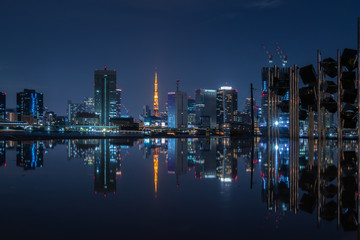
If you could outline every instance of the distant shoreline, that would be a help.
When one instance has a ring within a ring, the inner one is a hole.
[[[209,138],[209,136],[201,135],[190,135],[186,134],[170,135],[164,134],[156,135],[134,134],[94,134],[67,132],[62,132],[64,133],[58,132],[0,132],[0,140],[39,140],[62,139],[120,139],[129,138],[133,139],[150,138]],[[212,137],[223,137],[221,136],[213,135]]]

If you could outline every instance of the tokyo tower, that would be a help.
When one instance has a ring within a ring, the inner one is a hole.
[[[153,115],[157,117],[159,117],[159,112],[158,95],[158,89],[157,76],[157,72],[155,69],[155,78],[154,89],[155,87],[154,92],[154,96],[153,111]]]

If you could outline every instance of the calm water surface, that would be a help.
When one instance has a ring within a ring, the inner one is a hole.
[[[342,172],[337,171],[337,142],[327,142],[325,148],[324,163],[318,175],[316,147],[304,140],[296,144],[283,140],[270,144],[260,140],[256,141],[253,148],[251,142],[221,138],[206,139],[152,139],[130,140],[89,140],[0,142],[0,198],[1,210],[0,219],[1,239],[100,239],[104,238],[119,239],[273,239],[357,239],[357,177],[353,161],[355,143],[345,143],[344,148]],[[342,179],[340,189],[337,183],[338,176]]]

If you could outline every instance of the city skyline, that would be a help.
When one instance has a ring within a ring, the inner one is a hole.
[[[295,64],[301,66],[316,61],[316,49],[320,49],[329,56],[335,57],[335,48],[356,47],[356,10],[360,4],[355,1],[346,1],[342,3],[323,1],[312,3],[308,1],[297,2],[293,1],[227,1],[227,5],[214,1],[199,1],[192,2],[170,3],[159,1],[149,4],[144,1],[108,1],[103,3],[92,1],[82,8],[84,1],[78,1],[69,6],[70,2],[56,3],[37,2],[34,6],[21,0],[16,6],[10,1],[5,2],[1,18],[5,24],[4,31],[10,33],[4,35],[0,73],[3,85],[1,91],[7,93],[7,108],[16,108],[15,95],[26,87],[44,93],[44,105],[60,115],[65,115],[67,101],[80,102],[85,96],[93,98],[93,71],[106,65],[111,69],[117,69],[118,87],[123,89],[123,101],[133,116],[137,117],[144,104],[152,105],[153,96],[153,68],[158,66],[159,98],[160,111],[164,110],[164,106],[167,93],[176,90],[176,79],[180,79],[183,91],[194,97],[195,89],[202,88],[217,89],[226,82],[239,91],[239,109],[243,108],[243,99],[249,96],[250,81],[258,89],[254,97],[259,101],[261,81],[260,68],[268,65],[267,57],[261,45],[263,41],[275,56],[275,45],[277,41],[289,57],[288,66]],[[100,30],[109,32],[108,37],[104,40],[97,34]],[[94,12],[102,13],[106,18],[92,18]],[[17,19],[9,18],[14,14],[21,14]],[[335,26],[339,26],[336,35],[332,35]],[[275,63],[281,65],[280,61],[275,57]],[[279,28],[272,27],[277,23]]]
[[[2,205],[2,239],[97,239],[105,236],[126,239],[231,239],[239,237],[246,239],[360,239],[360,0],[354,0],[130,0],[2,0],[0,6],[0,25],[2,32],[0,51],[0,192]]]

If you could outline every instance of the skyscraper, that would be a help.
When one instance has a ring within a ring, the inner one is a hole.
[[[85,97],[84,100],[84,111],[88,113],[94,113],[95,111],[95,103],[94,98],[90,97]]]
[[[72,101],[70,100],[68,101],[67,112],[67,119],[69,124],[75,124],[76,120],[76,117],[78,113],[82,113],[85,112],[85,104],[81,103],[72,103]]]
[[[224,86],[217,90],[216,104],[217,120],[217,124],[221,125],[222,123],[226,123],[237,122],[238,108],[238,103],[237,90],[236,90],[229,86]]]
[[[193,99],[189,97],[188,102],[188,124],[189,128],[191,126],[193,127],[195,124],[195,117],[196,119],[195,108],[196,108],[195,99]]]
[[[0,92],[0,119],[6,119],[6,93]]]
[[[204,89],[198,89],[195,91],[196,111],[196,125],[203,127],[206,127],[215,128],[217,120],[216,119],[216,100],[217,94],[216,90]]]
[[[151,111],[149,106],[148,105],[144,105],[143,107],[142,116],[143,118],[147,118],[151,116]]]
[[[116,95],[116,70],[107,70],[106,65],[103,70],[95,70],[94,74],[95,84],[95,114],[99,115],[100,119],[100,125],[109,125],[110,118],[116,117],[117,112],[116,111],[116,106],[117,102]]]
[[[251,98],[246,98],[245,103],[245,105],[243,113],[247,115],[248,117],[248,122],[242,122],[245,123],[251,123]],[[258,123],[259,119],[259,108],[256,104],[255,98],[253,98],[253,110],[255,123]]]
[[[36,121],[42,120],[44,111],[43,97],[43,93],[38,93],[34,90],[26,89],[23,90],[25,91],[17,93],[17,107],[16,107],[18,115],[18,120],[21,121],[25,121],[29,123],[30,124],[32,124],[34,120],[38,120]]]
[[[116,89],[116,117],[121,117],[121,99],[122,89]]]
[[[169,92],[168,95],[168,127],[171,128],[185,128],[187,127],[188,119],[188,100],[187,93],[178,91],[176,92]]]

